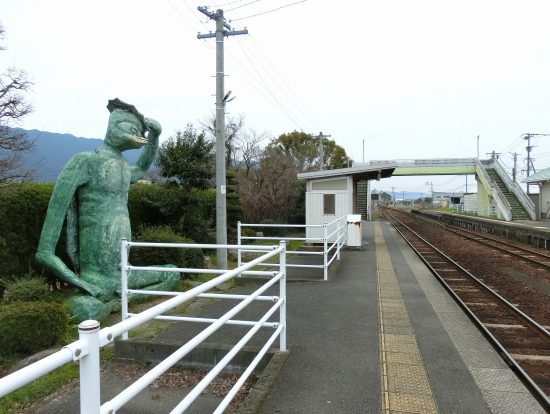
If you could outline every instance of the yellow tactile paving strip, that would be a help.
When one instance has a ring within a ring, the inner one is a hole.
[[[379,323],[379,332],[382,394],[382,414],[401,413],[416,413],[437,414],[438,410],[433,396],[414,333],[383,235],[380,223],[375,223],[375,237],[377,268]]]

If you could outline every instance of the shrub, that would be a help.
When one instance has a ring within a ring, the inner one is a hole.
[[[145,266],[171,264],[180,267],[203,268],[203,253],[201,249],[156,248],[140,247],[135,247],[131,249],[129,260],[131,264],[138,266]],[[158,226],[154,227],[141,227],[137,235],[136,241],[162,243],[194,243],[194,241],[177,234],[168,226]]]
[[[257,230],[259,231],[263,231],[265,237],[282,237],[286,235],[286,228],[282,227],[258,227]],[[281,223],[277,223],[274,219],[265,219],[260,222],[260,224],[279,224]]]
[[[35,301],[42,300],[49,295],[49,286],[43,278],[39,277],[29,277],[7,282],[5,284],[5,288],[3,296],[5,302],[12,303],[10,302],[25,301]]]
[[[0,261],[2,265],[0,269],[0,275],[10,280],[14,275],[19,276],[26,274],[33,268],[34,258],[51,193],[53,189],[53,184],[35,183],[24,183],[5,193],[0,197]]]
[[[7,357],[19,354],[31,354],[58,343],[66,332],[68,321],[68,313],[62,304],[42,302],[16,302],[0,306],[0,357]]]
[[[137,183],[130,186],[128,194],[128,208],[130,220],[133,228],[138,229],[143,226],[156,226],[166,224],[166,218],[160,208],[161,203],[168,195],[166,190],[163,185]]]

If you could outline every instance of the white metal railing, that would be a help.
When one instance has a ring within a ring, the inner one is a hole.
[[[183,413],[260,328],[267,327],[276,329],[214,412],[222,413],[276,339],[279,338],[280,351],[286,351],[286,241],[280,241],[279,246],[262,246],[147,243],[134,243],[123,240],[121,252],[123,320],[115,325],[101,329],[98,321],[84,321],[79,326],[79,339],[51,355],[0,379],[0,398],[63,365],[72,361],[80,361],[80,414],[113,414],[207,338],[225,324],[251,326],[250,330],[233,347],[171,412]],[[210,323],[205,329],[112,399],[100,405],[100,348],[110,343],[117,337],[127,338],[127,332],[154,319],[164,319]],[[218,249],[244,249],[261,252],[261,256],[232,270],[226,270],[130,266],[127,260],[129,246]],[[186,292],[165,292],[129,289],[127,280],[128,272],[133,270],[222,274]],[[218,319],[166,316],[162,314],[196,297],[213,297],[241,301]],[[269,280],[249,295],[210,294],[206,291],[243,273],[270,276]],[[129,314],[127,298],[130,294],[161,295],[173,297],[138,314]],[[252,302],[257,300],[274,302],[273,306],[257,321],[242,321],[231,319]],[[278,271],[251,271],[252,268],[275,256],[279,256]],[[279,281],[279,296],[267,296],[261,295]],[[268,321],[278,309],[279,313],[278,323]]]
[[[335,259],[340,261],[340,251],[346,240],[347,228],[346,216],[336,218],[332,221],[318,225],[292,224],[247,224],[238,222],[237,231],[237,244],[241,246],[243,241],[263,240],[272,241],[284,240],[289,241],[296,240],[314,244],[323,244],[323,250],[318,252],[306,251],[291,251],[287,250],[287,255],[306,256],[322,256],[323,264],[306,264],[286,263],[287,268],[319,268],[323,269],[323,279],[328,281],[328,269]],[[289,228],[309,230],[313,228],[322,230],[322,237],[286,237],[264,236],[243,236],[242,231],[243,228],[273,228],[284,229]],[[238,249],[238,265],[242,265],[242,253],[252,253],[244,249]],[[264,266],[270,266],[266,262]]]
[[[484,207],[480,209],[477,208],[473,209],[467,209],[462,205],[456,205],[453,210],[458,214],[471,215],[485,217],[496,217],[497,215],[496,206],[492,205]]]
[[[536,210],[535,205],[518,183],[510,178],[508,174],[504,169],[499,161],[495,159],[493,162],[493,167],[504,182],[507,188],[511,190],[515,195],[526,211],[532,220],[536,220]]]
[[[407,159],[385,160],[374,160],[369,162],[369,165],[381,165],[390,164],[395,165],[399,168],[404,167],[428,167],[433,166],[433,167],[456,166],[475,166],[475,158],[443,158],[441,159]]]

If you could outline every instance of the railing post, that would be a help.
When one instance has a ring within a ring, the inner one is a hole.
[[[327,224],[325,221],[323,224],[324,234],[323,241],[324,245],[323,264],[323,268],[324,274],[323,272],[324,277],[324,281],[328,281],[328,270],[327,261],[328,263],[327,256],[328,255],[327,248],[327,238],[328,240]]]
[[[341,243],[343,239],[343,231],[342,222],[341,224],[342,219],[339,219],[337,224],[339,227],[338,226],[337,239],[337,260],[340,260],[340,253]]]
[[[280,298],[282,302],[280,309],[279,322],[283,327],[280,334],[280,351],[284,352],[287,348],[286,347],[287,338],[286,337],[287,330],[286,315],[286,300],[287,302],[286,293],[286,241],[282,240],[284,241],[280,241],[280,245],[283,249],[280,253],[279,263],[282,276],[279,282],[280,290]]]
[[[239,247],[237,250],[237,267],[240,267],[242,261],[241,250],[240,245],[241,247],[241,221],[238,221],[237,224],[237,244]],[[238,277],[241,277],[241,274],[239,273]]]
[[[78,325],[79,339],[83,341],[87,350],[87,354],[80,359],[80,414],[99,414],[101,405],[100,392],[100,358],[99,354],[100,346],[99,337],[100,323],[94,320],[87,320],[82,322]]]
[[[128,243],[126,237],[121,240],[121,316],[122,322],[128,318],[128,259]],[[128,332],[124,332],[122,335],[122,340],[128,340]]]

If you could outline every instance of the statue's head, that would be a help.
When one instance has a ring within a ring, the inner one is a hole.
[[[139,148],[147,144],[148,140],[146,139],[145,134],[149,129],[146,124],[144,117],[135,107],[116,98],[108,103],[107,108],[111,113],[109,120],[105,138],[105,142],[121,151]]]

